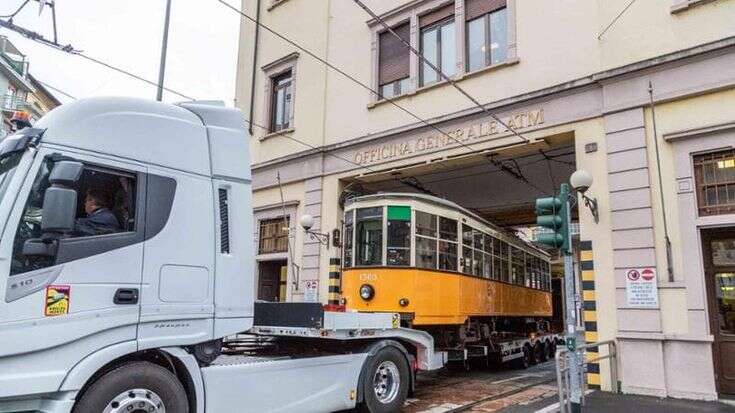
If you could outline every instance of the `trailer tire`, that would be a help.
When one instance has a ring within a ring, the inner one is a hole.
[[[364,377],[362,390],[363,400],[357,410],[364,413],[389,413],[401,411],[408,396],[410,381],[410,371],[408,363],[404,354],[396,348],[391,346],[386,346],[377,351],[377,353],[367,359],[363,367],[362,373]]]
[[[522,369],[526,369],[531,365],[532,355],[533,351],[529,345],[524,345],[522,349],[523,356],[517,359],[517,366]]]
[[[82,395],[74,407],[73,413],[142,411],[157,412],[164,410],[168,413],[188,413],[188,400],[183,386],[175,375],[165,368],[149,362],[132,362],[107,372],[94,382]]]

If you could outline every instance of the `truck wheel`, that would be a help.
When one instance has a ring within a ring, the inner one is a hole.
[[[540,345],[542,346],[541,361],[544,362],[549,360],[550,356],[550,349],[551,345],[549,341],[545,341]]]
[[[523,354],[523,357],[516,359],[517,361],[517,366],[522,369],[526,369],[531,365],[532,355],[532,350],[529,345],[525,345],[522,350]]]
[[[106,413],[188,413],[188,400],[183,387],[176,376],[164,368],[149,362],[134,362],[117,368],[105,374],[95,381],[83,394],[81,398],[76,404],[73,411],[77,413],[97,412]]]
[[[363,400],[359,411],[373,413],[388,413],[401,411],[407,397],[409,388],[409,367],[405,357],[399,350],[393,347],[383,347],[374,356],[368,359],[363,368],[364,383],[363,388]]]

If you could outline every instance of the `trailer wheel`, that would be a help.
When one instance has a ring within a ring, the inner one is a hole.
[[[389,346],[381,349],[366,361],[362,373],[364,377],[363,392],[363,402],[359,408],[360,412],[379,413],[400,412],[408,396],[410,371],[406,358],[398,349]]]
[[[176,376],[164,368],[149,362],[134,362],[117,368],[105,374],[95,381],[84,393],[73,409],[74,413],[98,412],[105,413],[141,412],[152,413],[188,413],[188,400],[183,387]]]
[[[541,361],[544,362],[549,360],[551,352],[551,344],[549,341],[545,341],[541,343],[542,348],[541,357]]]
[[[532,350],[529,345],[525,345],[522,350],[523,354],[523,357],[516,359],[517,361],[517,365],[519,368],[526,369],[531,365],[532,354]]]

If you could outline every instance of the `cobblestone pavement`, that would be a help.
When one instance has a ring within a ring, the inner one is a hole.
[[[495,412],[509,406],[529,404],[555,396],[556,391],[554,362],[547,362],[524,370],[502,367],[486,369],[475,368],[470,371],[445,370],[432,374],[419,376],[416,394],[408,400],[404,411],[408,413],[428,413],[463,412],[478,413]]]

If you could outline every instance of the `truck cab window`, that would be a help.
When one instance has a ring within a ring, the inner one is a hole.
[[[136,180],[134,174],[85,165],[82,175],[76,189],[77,193],[77,209],[74,229],[70,233],[53,235],[59,239],[78,238],[135,231],[136,189]],[[43,202],[45,193],[50,186],[49,177],[55,162],[48,157],[43,163],[31,187],[14,240],[11,274],[18,274],[46,267],[55,264],[54,259],[50,257],[28,257],[23,254],[23,246],[26,241],[33,238],[42,238],[48,235],[42,233],[41,226],[44,208]]]

